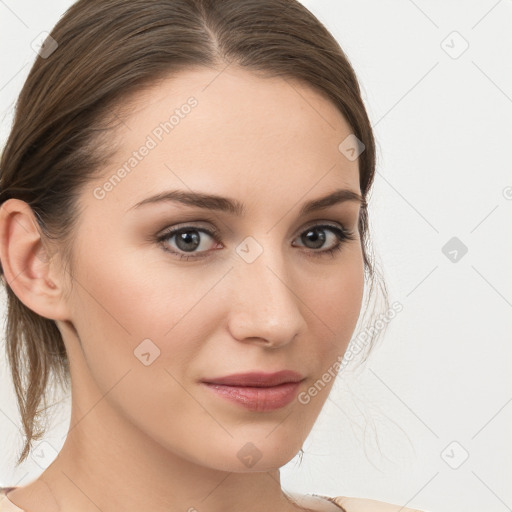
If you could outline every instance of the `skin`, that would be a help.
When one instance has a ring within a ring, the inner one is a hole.
[[[232,66],[221,73],[206,68],[186,71],[137,95],[132,113],[112,136],[119,145],[116,156],[105,165],[104,175],[84,188],[79,200],[82,210],[74,244],[72,273],[65,271],[58,252],[51,253],[26,202],[10,198],[0,210],[0,255],[7,281],[23,303],[42,316],[55,320],[63,337],[71,364],[72,388],[71,426],[59,455],[37,480],[8,494],[13,503],[31,512],[141,510],[221,512],[231,511],[298,510],[284,498],[278,470],[297,454],[314,424],[334,383],[333,379],[305,405],[297,400],[275,411],[254,412],[216,396],[198,381],[240,372],[292,369],[306,376],[298,391],[307,391],[346,350],[360,312],[364,283],[363,256],[357,226],[360,205],[351,200],[299,217],[301,204],[344,187],[360,194],[358,162],[347,159],[337,147],[352,131],[335,105],[306,85],[278,78],[264,78]],[[192,95],[199,103],[142,161],[101,200],[92,194],[143,144],[148,134]],[[247,213],[242,217],[167,201],[130,210],[137,202],[157,193],[171,189],[192,190],[229,197],[244,203]],[[165,251],[164,247],[180,252],[176,236],[159,243],[155,238],[167,228],[180,225],[220,230],[219,244],[201,230],[199,251],[210,251],[210,256],[187,261]],[[353,231],[355,240],[346,240],[334,255],[314,255],[337,244],[336,233],[325,228],[326,243],[318,248],[301,235],[310,227],[326,223]],[[144,338],[157,345],[161,355],[147,367],[133,354]],[[250,264],[235,249],[250,235],[264,251]],[[262,458],[250,468],[236,454],[249,441],[258,448]]]

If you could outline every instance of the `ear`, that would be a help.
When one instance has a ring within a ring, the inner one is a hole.
[[[68,319],[68,310],[65,301],[65,277],[60,269],[50,258],[41,236],[41,232],[34,213],[27,203],[18,199],[9,199],[0,206],[0,259],[5,280],[15,294],[27,307],[41,316],[49,319],[64,320]]]

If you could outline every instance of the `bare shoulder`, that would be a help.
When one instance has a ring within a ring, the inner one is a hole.
[[[347,512],[428,512],[415,509],[402,507],[404,506],[371,499],[341,496],[331,498],[334,502],[342,507]]]

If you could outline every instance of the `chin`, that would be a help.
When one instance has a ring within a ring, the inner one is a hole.
[[[222,471],[240,473],[261,472],[275,470],[283,466],[293,459],[299,451],[303,443],[302,439],[294,443],[284,440],[281,435],[270,441],[273,434],[266,438],[268,430],[253,441],[248,438],[242,441],[240,436],[217,443],[217,450],[208,450],[208,454],[204,453],[202,457],[199,455],[195,462],[208,467]]]

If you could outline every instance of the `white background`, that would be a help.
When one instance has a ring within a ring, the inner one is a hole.
[[[370,203],[371,226],[375,248],[386,277],[391,300],[404,305],[362,371],[339,378],[305,446],[301,465],[296,458],[282,469],[283,486],[289,491],[367,497],[434,512],[501,511],[512,510],[512,380],[510,376],[512,311],[512,176],[511,172],[512,112],[512,1],[344,0],[306,0],[302,1],[335,35],[357,72],[378,143],[378,170]],[[49,31],[72,1],[41,1],[1,0],[0,5],[0,137],[3,145],[9,129],[13,104],[35,57],[30,43],[43,31]],[[0,485],[24,485],[43,471],[32,458],[14,471],[15,456],[20,448],[19,419],[3,352],[0,361]],[[67,408],[56,412],[47,441],[59,449],[69,426]],[[441,250],[455,236],[468,248],[468,253],[454,263]]]

